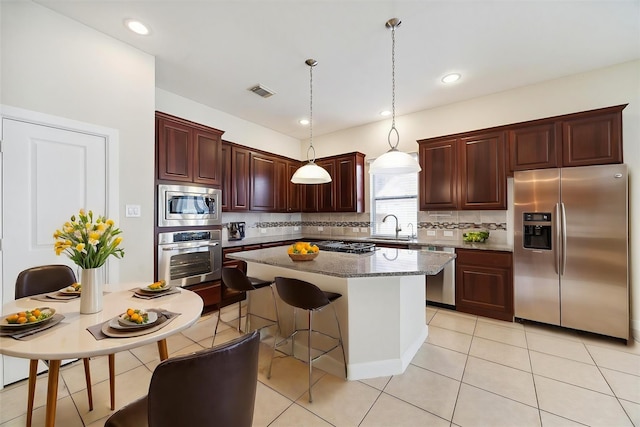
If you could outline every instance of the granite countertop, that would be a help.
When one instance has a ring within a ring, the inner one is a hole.
[[[380,245],[389,244],[407,244],[412,249],[435,247],[462,248],[466,249],[489,250],[512,252],[514,247],[505,243],[494,242],[490,237],[486,243],[466,243],[462,241],[452,240],[433,240],[421,239],[399,240],[378,239],[371,237],[361,237],[341,236],[343,237],[320,235],[304,234],[292,234],[290,235],[269,236],[254,238],[249,238],[241,240],[223,242],[223,248],[227,248],[282,241],[305,241],[310,239],[325,240],[336,240],[348,242],[372,242]]]
[[[366,254],[353,254],[321,251],[315,259],[310,261],[292,261],[286,252],[286,246],[238,252],[226,255],[230,258],[287,268],[294,270],[346,278],[353,278],[379,276],[428,275],[434,275],[441,271],[445,265],[455,258],[455,254],[435,251],[404,249],[381,248]]]

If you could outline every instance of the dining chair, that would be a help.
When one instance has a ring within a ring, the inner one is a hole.
[[[65,265],[46,265],[29,268],[20,272],[17,278],[15,288],[15,299],[52,292],[62,289],[76,282],[76,277],[72,269]],[[35,390],[38,360],[30,360],[28,383],[28,392],[27,425],[30,425],[30,419],[34,404]],[[111,403],[111,410],[115,409],[115,355],[111,353],[108,357],[110,383]],[[83,358],[84,367],[87,390],[89,410],[93,410],[93,403],[90,370],[90,358]]]
[[[130,427],[222,426],[247,427],[252,426],[257,384],[259,347],[259,331],[254,331],[226,343],[190,354],[167,359],[159,364],[153,372],[147,395],[120,409],[107,419],[104,427]]]
[[[279,331],[278,312],[276,300],[271,281],[251,277],[246,275],[246,263],[242,263],[235,267],[223,267],[221,273],[222,281],[226,287],[234,291],[246,293],[247,302],[246,307],[244,333],[250,332],[251,323],[251,319],[255,319],[259,325],[255,328],[260,330],[267,327],[276,326],[275,338]],[[265,287],[269,287],[271,292],[275,314],[275,319],[265,317],[251,311],[251,294],[252,292]],[[230,320],[235,322],[237,319],[237,331],[241,333],[242,313],[242,301],[238,301],[238,317]],[[221,314],[219,310],[211,346],[215,343],[218,328],[221,320]],[[222,321],[224,323],[229,323],[229,321]]]
[[[300,332],[307,332],[307,360],[304,362],[308,364],[308,386],[309,402],[312,403],[312,391],[311,393],[313,361],[341,346],[345,372],[345,378],[347,378],[347,367],[346,358],[340,326],[335,307],[332,303],[343,295],[322,290],[314,284],[299,279],[283,277],[275,277],[275,283],[278,294],[283,301],[294,308],[293,321],[293,330],[290,335],[274,345],[274,350],[266,378],[271,378],[271,371],[276,347],[291,340],[291,355],[294,356],[295,344],[295,337]],[[328,306],[331,306],[337,326],[338,336],[333,336],[313,328],[313,314],[321,311]],[[330,349],[313,348],[312,343],[312,337],[315,333],[336,342]],[[308,319],[308,328],[298,328],[296,324],[296,314],[298,308],[307,311]],[[320,352],[316,356],[312,357],[314,351]]]

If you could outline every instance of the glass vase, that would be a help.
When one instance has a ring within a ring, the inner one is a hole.
[[[102,311],[103,307],[103,274],[102,267],[97,268],[82,269],[80,275],[81,292],[80,305],[80,314],[92,314]]]

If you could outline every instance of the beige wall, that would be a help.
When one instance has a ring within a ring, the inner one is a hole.
[[[118,262],[121,280],[148,280],[153,277],[153,223],[155,68],[155,58],[31,2],[1,2],[1,61],[0,104],[29,110],[109,128],[116,129],[119,135],[119,226],[123,229],[125,258]],[[142,214],[141,218],[125,218],[124,209],[126,204],[140,204]],[[70,215],[79,207],[72,206]]]

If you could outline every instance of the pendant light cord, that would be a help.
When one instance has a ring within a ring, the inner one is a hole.
[[[388,142],[392,150],[396,150],[399,143],[400,136],[397,129],[395,123],[395,31],[396,27],[400,25],[400,20],[396,25],[391,25],[392,37],[392,101],[392,126],[388,135]],[[391,136],[394,131],[396,135],[396,141],[395,145],[391,143]]]
[[[311,65],[311,63],[309,67],[310,71],[310,113],[309,122],[310,136],[309,138],[310,142],[310,146],[308,150],[313,150],[313,158],[309,161],[314,163],[315,159],[315,149],[313,146],[313,68],[315,64]]]

